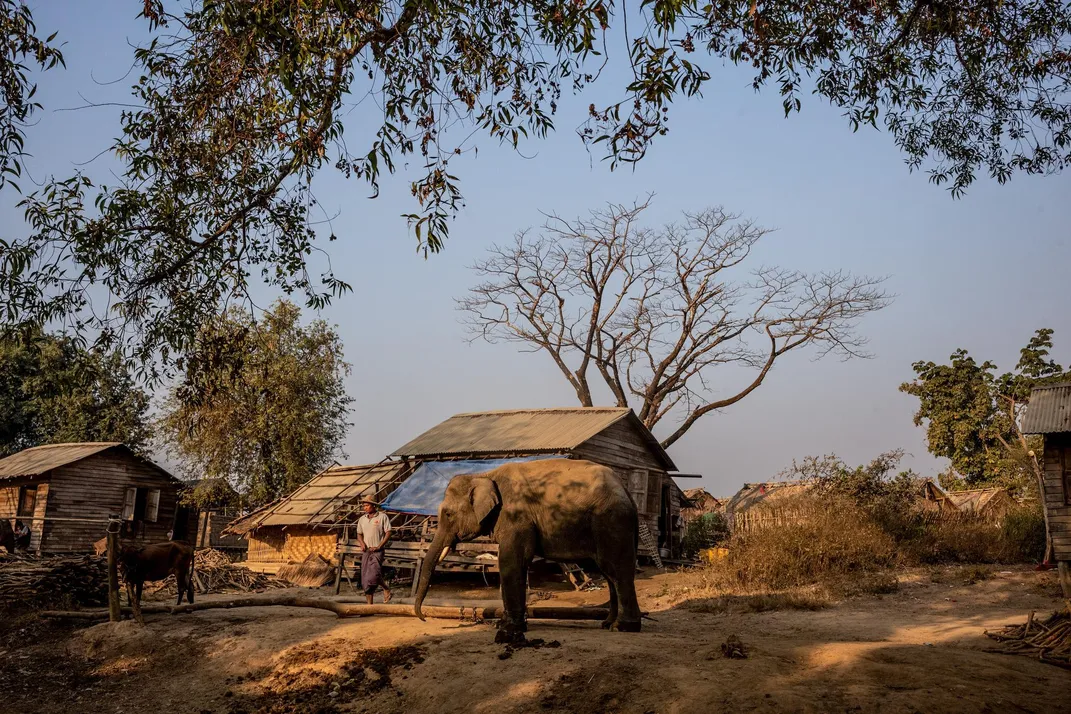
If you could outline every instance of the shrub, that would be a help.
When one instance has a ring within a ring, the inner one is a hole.
[[[682,548],[686,558],[693,558],[701,550],[713,547],[721,543],[728,538],[729,531],[727,522],[724,515],[720,513],[708,513],[689,522],[686,527],[682,542]]]

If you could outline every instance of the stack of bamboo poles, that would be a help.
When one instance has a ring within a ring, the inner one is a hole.
[[[255,572],[241,565],[233,563],[223,552],[212,549],[202,549],[195,552],[194,569],[194,587],[199,594],[238,592],[257,592],[272,588],[286,587],[286,583],[262,573]],[[165,592],[173,595],[177,595],[175,576],[170,576],[166,580],[146,586],[145,591],[149,593]]]
[[[0,607],[41,607],[63,603],[74,605],[106,605],[108,600],[106,559],[86,555],[82,556],[63,556],[44,558],[5,558],[0,561]]]
[[[1033,611],[1025,624],[1007,626],[996,632],[985,631],[986,635],[1001,644],[990,651],[1008,654],[1015,654],[1035,657],[1042,661],[1071,669],[1071,601],[1067,601],[1063,610],[1054,613],[1044,620],[1036,620]]]

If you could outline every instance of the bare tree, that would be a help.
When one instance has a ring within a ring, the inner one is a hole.
[[[594,406],[590,377],[597,372],[620,407],[636,401],[638,415],[649,429],[675,411],[679,421],[662,446],[674,444],[700,417],[738,402],[760,386],[780,356],[808,345],[821,357],[834,352],[845,358],[862,356],[866,340],[854,331],[860,317],[887,306],[892,298],[881,288],[885,278],[856,276],[840,271],[814,274],[762,265],[746,273],[742,265],[768,230],[717,207],[684,215],[683,221],[654,229],[640,225],[639,219],[650,204],[650,197],[631,206],[612,205],[572,221],[550,214],[541,232],[521,231],[508,246],[492,246],[489,256],[472,267],[484,280],[457,302],[476,340],[516,342],[549,355],[575,391],[582,406]],[[714,366],[737,365],[753,370],[747,384],[730,396],[718,397],[711,380]]]

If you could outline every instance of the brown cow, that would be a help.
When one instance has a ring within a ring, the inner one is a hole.
[[[122,570],[129,601],[138,622],[143,623],[140,607],[143,586],[146,581],[157,581],[166,579],[170,575],[174,575],[177,583],[178,595],[177,604],[181,604],[184,593],[189,603],[194,603],[194,550],[189,544],[179,541],[171,541],[139,547],[128,545],[122,546],[119,555],[119,564]]]
[[[15,551],[15,535],[10,522],[7,518],[0,518],[0,547],[4,547],[12,555]]]

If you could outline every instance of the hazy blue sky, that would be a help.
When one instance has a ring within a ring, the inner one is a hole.
[[[910,174],[888,135],[870,130],[853,135],[837,110],[806,100],[803,113],[784,119],[776,91],[755,95],[744,72],[708,61],[714,76],[704,99],[672,108],[672,129],[635,170],[614,171],[586,152],[573,130],[584,118],[586,105],[617,98],[615,79],[562,104],[553,138],[524,147],[526,158],[487,143],[455,165],[467,202],[444,253],[424,261],[399,214],[413,210],[405,175],[386,179],[381,197],[367,201],[368,187],[325,170],[315,189],[341,239],[330,247],[335,271],[356,289],[321,315],[339,326],[353,370],[348,386],[356,402],[347,447],[350,462],[373,461],[456,411],[573,405],[576,398],[545,355],[518,353],[513,345],[468,344],[452,302],[475,280],[467,268],[489,245],[541,221],[540,210],[572,216],[609,201],[624,202],[655,191],[651,222],[673,220],[680,211],[720,204],[780,230],[767,240],[755,261],[811,270],[836,269],[891,276],[888,287],[899,296],[890,308],[865,320],[860,331],[871,339],[872,360],[812,362],[809,354],[792,354],[779,363],[763,387],[738,405],[700,421],[671,451],[682,471],[703,473],[705,486],[720,495],[733,493],[743,481],[769,479],[796,457],[833,452],[854,463],[899,446],[910,452],[906,463],[927,474],[941,466],[926,453],[923,431],[912,425],[913,400],[896,390],[918,359],[944,360],[958,346],[1009,368],[1036,327],[1056,329],[1056,359],[1071,362],[1068,271],[1071,264],[1071,176],[1017,177],[1006,187],[983,178],[960,201],[928,183],[925,173]],[[35,2],[39,28],[66,41],[67,70],[43,77],[40,97],[48,109],[30,135],[33,175],[68,174],[74,164],[91,160],[119,133],[114,107],[59,113],[54,109],[82,105],[77,93],[95,101],[123,101],[130,78],[109,87],[96,84],[123,76],[146,29],[135,18],[140,2],[131,0],[50,2]],[[365,108],[349,114],[346,135],[351,147],[374,130]],[[17,231],[20,219],[5,196],[2,229]],[[98,161],[86,169],[99,177],[109,166]],[[717,388],[731,394],[740,375]]]

